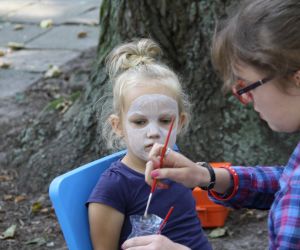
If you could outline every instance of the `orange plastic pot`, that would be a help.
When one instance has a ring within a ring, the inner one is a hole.
[[[217,227],[223,227],[228,216],[229,210],[229,209],[223,206],[216,204],[209,199],[207,191],[200,189],[202,188],[196,187],[193,191],[193,196],[196,202],[196,209],[197,213],[202,225],[202,227],[206,228]],[[227,162],[213,162],[215,163],[210,163],[212,167],[216,168],[225,165],[230,166],[231,164]]]

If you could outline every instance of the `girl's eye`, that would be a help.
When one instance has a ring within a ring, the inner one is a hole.
[[[169,124],[171,121],[171,119],[169,118],[161,118],[160,121],[162,124]]]
[[[135,120],[131,122],[138,126],[142,126],[146,124],[146,120]]]

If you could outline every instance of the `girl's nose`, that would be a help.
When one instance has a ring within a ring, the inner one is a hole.
[[[159,138],[160,136],[160,132],[159,127],[155,124],[149,124],[149,126],[147,132],[147,137],[150,138]]]

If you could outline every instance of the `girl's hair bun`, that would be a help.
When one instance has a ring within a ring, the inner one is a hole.
[[[111,79],[115,78],[121,73],[131,68],[137,67],[137,66],[150,64],[156,61],[161,54],[161,50],[158,44],[153,41],[154,40],[148,39],[140,39],[140,40],[129,43],[124,44],[112,50],[112,52],[107,56],[106,63],[107,71]]]

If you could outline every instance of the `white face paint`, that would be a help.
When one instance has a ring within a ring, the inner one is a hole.
[[[168,96],[160,94],[149,94],[140,96],[133,101],[125,117],[125,125],[127,136],[128,149],[137,157],[146,161],[149,159],[148,154],[154,143],[159,143],[164,144],[166,139],[171,122],[173,116],[175,119],[171,135],[169,140],[168,147],[173,147],[176,142],[178,115],[178,104],[174,99]]]

